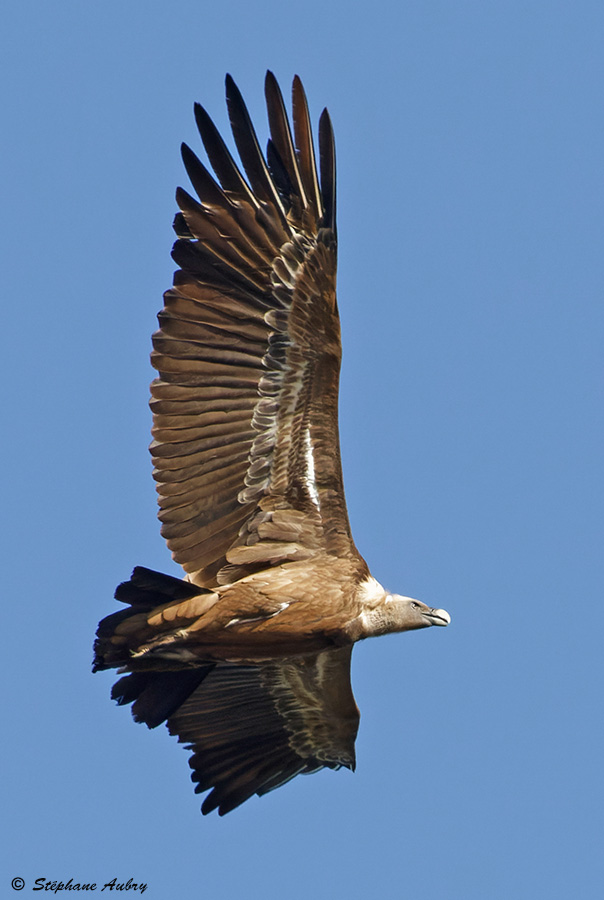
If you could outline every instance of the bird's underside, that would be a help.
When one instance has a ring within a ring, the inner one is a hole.
[[[317,168],[305,95],[298,77],[293,84],[293,135],[276,79],[267,73],[266,96],[271,137],[264,157],[238,88],[227,76],[227,100],[234,140],[245,172],[243,176],[204,109],[196,105],[195,116],[215,179],[185,144],[182,157],[198,199],[179,188],[173,256],[179,267],[159,318],[151,361],[160,374],[152,385],[153,453],[163,535],[187,578],[177,579],[139,567],[115,594],[127,607],[100,622],[95,647],[95,669],[119,668],[123,674],[111,694],[121,704],[132,703],[134,718],[153,727],[162,722],[192,749],[191,765],[198,792],[212,789],[201,810],[227,812],[255,793],[264,794],[300,773],[354,765],[354,745],[359,719],[350,684],[350,659],[353,642],[369,635],[447,623],[448,614],[386,592],[372,578],[352,539],[345,504],[339,452],[337,409],[341,346],[336,294],[335,155],[331,123],[325,110],[319,124],[320,177]]]

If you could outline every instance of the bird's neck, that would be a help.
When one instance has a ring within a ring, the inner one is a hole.
[[[379,635],[407,630],[409,624],[405,622],[408,598],[389,592],[373,578],[369,578],[359,586],[357,597],[359,611],[357,616],[351,624],[351,635],[355,641]]]

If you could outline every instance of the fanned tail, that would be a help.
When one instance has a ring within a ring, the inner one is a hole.
[[[183,580],[139,566],[134,569],[130,580],[119,585],[115,593],[115,599],[128,605],[128,608],[105,617],[99,624],[94,645],[93,672],[126,665],[131,661],[131,642],[129,637],[139,632],[146,622],[147,614],[161,606],[180,600],[184,601],[203,592],[199,587]]]

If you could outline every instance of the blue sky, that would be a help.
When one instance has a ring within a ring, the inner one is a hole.
[[[3,330],[3,566],[5,691],[4,884],[20,875],[29,894],[36,878],[145,881],[149,897],[362,898],[445,900],[600,897],[602,881],[602,463],[604,9],[600,2],[525,0],[283,4],[279,2],[21,2],[3,15]],[[450,611],[452,626],[371,641],[354,649],[353,684],[362,715],[356,774],[326,772],[302,779],[225,817],[202,819],[189,779],[186,754],[162,728],[150,733],[109,701],[112,674],[90,675],[91,643],[97,620],[116,608],[112,591],[137,563],[178,575],[159,534],[147,443],[150,333],[173,271],[170,255],[175,186],[187,183],[178,152],[182,139],[198,148],[191,105],[199,99],[225,128],[224,73],[232,72],[265,138],[262,83],[269,66],[287,91],[295,72],[304,80],[314,123],[326,104],[335,123],[339,175],[339,295],[344,345],[341,408],[342,453],[350,516],[357,544],[382,584]]]

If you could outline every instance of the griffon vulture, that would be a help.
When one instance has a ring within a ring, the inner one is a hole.
[[[120,705],[131,703],[134,718],[152,728],[163,722],[192,752],[190,763],[197,792],[207,792],[201,811],[224,814],[254,795],[273,790],[299,774],[344,766],[354,770],[359,713],[350,686],[352,645],[363,638],[450,623],[447,612],[385,590],[372,576],[354,544],[347,515],[340,462],[337,413],[341,344],[336,292],[336,193],[334,136],[326,109],[320,117],[317,166],[305,93],[298,77],[293,82],[293,135],[277,80],[269,71],[265,87],[271,138],[264,156],[240,93],[230,76],[225,80],[228,111],[242,169],[236,164],[207,112],[196,104],[195,118],[215,177],[185,144],[181,150],[196,197],[178,188],[173,257],[178,267],[153,339],[152,363],[160,375],[152,384],[153,452],[163,537],[186,574],[183,580],[138,567],[115,595],[127,608],[105,618],[98,626],[94,670],[118,667],[123,674],[111,693]]]

